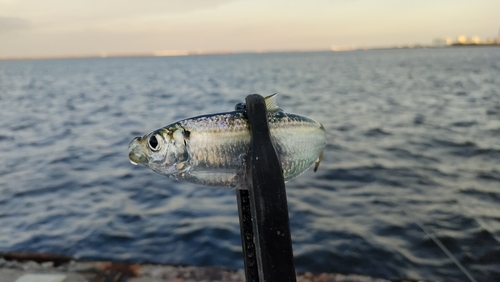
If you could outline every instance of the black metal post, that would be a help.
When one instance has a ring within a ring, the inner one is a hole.
[[[265,102],[263,97],[257,94],[253,94],[246,97],[246,110],[251,129],[251,143],[247,161],[247,170],[246,175],[251,217],[252,218],[254,247],[246,244],[245,236],[250,234],[247,227],[242,226],[249,223],[244,218],[249,216],[243,214],[249,210],[244,210],[246,198],[244,191],[238,191],[238,204],[240,215],[240,226],[242,233],[243,250],[245,261],[245,269],[247,281],[290,282],[296,281],[296,277],[294,264],[285,187],[281,166],[275,150],[271,140]],[[255,280],[252,276],[254,271],[248,259],[252,257],[251,250],[254,250],[257,263],[259,280]]]
[[[254,234],[253,230],[251,208],[249,194],[249,190],[237,190],[237,200],[239,215],[240,225],[240,229],[242,241],[242,246],[244,261],[246,282],[259,282],[259,275],[256,255],[254,239]]]

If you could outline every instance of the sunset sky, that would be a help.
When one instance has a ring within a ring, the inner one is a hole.
[[[152,52],[160,50],[244,51],[309,50],[328,50],[333,46],[384,46],[413,43],[430,44],[436,37],[450,37],[454,39],[459,35],[486,37],[497,37],[500,26],[500,0],[492,0],[336,0],[174,0],[0,0],[0,57],[60,56],[93,54],[140,53]]]

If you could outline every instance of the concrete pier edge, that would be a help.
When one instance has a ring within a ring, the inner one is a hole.
[[[76,260],[70,257],[50,254],[34,254],[14,252],[0,254],[0,282],[105,282],[109,281],[134,282],[196,282],[200,281],[227,282],[245,282],[245,274],[243,269],[236,270],[213,266],[207,267],[199,266],[177,265],[143,264],[133,264],[120,262]],[[316,273],[306,272],[297,274],[297,282],[415,282],[424,280],[398,279],[386,279],[354,274],[326,273]]]

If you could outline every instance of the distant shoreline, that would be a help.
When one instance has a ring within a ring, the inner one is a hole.
[[[500,43],[452,43],[454,44],[444,46],[428,45],[408,45],[400,46],[378,47],[355,48],[336,50],[325,49],[323,50],[298,50],[254,51],[237,51],[233,52],[229,51],[200,52],[196,51],[168,51],[144,53],[132,53],[126,54],[120,53],[112,54],[100,54],[49,56],[24,56],[0,57],[0,61],[36,60],[77,59],[102,58],[123,58],[146,57],[172,57],[191,56],[214,55],[245,54],[258,54],[281,53],[303,53],[326,52],[340,52],[359,51],[382,50],[405,49],[432,49],[443,48],[466,47],[499,47]]]
[[[460,47],[464,46],[471,47],[476,47],[493,46],[500,46],[500,44],[498,43],[454,43],[450,46],[453,47]]]

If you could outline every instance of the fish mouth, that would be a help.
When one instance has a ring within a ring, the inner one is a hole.
[[[129,145],[129,160],[133,165],[142,164],[146,164],[148,161],[145,153],[144,153],[142,149],[141,142],[142,138],[140,137],[135,137],[131,142]]]

